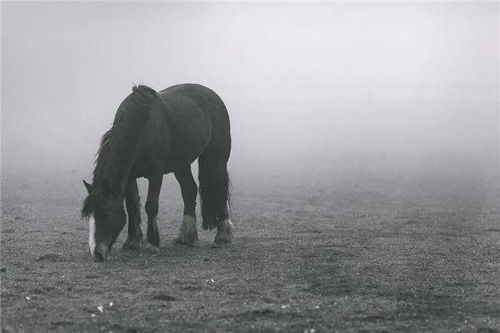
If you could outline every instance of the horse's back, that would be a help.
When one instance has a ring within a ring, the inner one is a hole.
[[[176,132],[172,139],[172,148],[171,153],[176,160],[185,160],[190,163],[201,154],[209,144],[217,150],[220,150],[222,154],[229,156],[230,144],[229,119],[225,105],[217,94],[212,90],[204,86],[197,84],[179,84],[163,90],[158,93],[164,103],[169,114],[169,118],[174,124]]]
[[[219,96],[214,91],[209,88],[199,84],[193,84],[188,83],[171,86],[159,92],[159,95],[164,102],[173,108],[173,112],[190,112],[200,111],[205,113],[209,112],[212,116],[216,116],[216,113],[220,113],[227,117],[227,111],[224,104]]]
[[[215,148],[230,146],[231,139],[230,134],[230,122],[227,110],[221,98],[211,89],[202,85],[186,83],[172,86],[161,91],[159,95],[167,105],[180,105],[176,108],[174,106],[172,112],[179,115],[179,119],[184,117],[186,112],[197,112],[204,116],[208,115],[211,123],[212,131],[212,138]],[[224,155],[230,153],[227,150]]]

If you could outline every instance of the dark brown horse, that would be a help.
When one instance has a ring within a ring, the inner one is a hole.
[[[158,202],[163,175],[173,172],[180,185],[184,204],[184,215],[179,235],[174,242],[181,244],[194,245],[198,240],[195,212],[197,189],[191,170],[191,163],[198,158],[201,207],[204,230],[216,228],[215,244],[231,243],[233,227],[228,215],[229,181],[227,166],[231,148],[230,122],[226,107],[220,98],[211,90],[198,84],[183,84],[170,87],[158,93],[152,89],[142,85],[134,87],[132,92],[119,106],[111,129],[104,134],[98,153],[92,184],[85,183],[88,193],[82,208],[82,216],[89,219],[89,250],[95,261],[105,261],[128,216],[128,237],[123,245],[123,249],[138,249],[142,246],[157,252],[160,242],[157,222]],[[148,218],[148,222],[145,243],[140,223],[140,206],[136,178],[145,177],[149,182],[148,192],[145,208]],[[125,215],[124,200],[127,213]]]

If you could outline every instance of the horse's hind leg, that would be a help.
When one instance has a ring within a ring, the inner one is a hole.
[[[142,230],[140,224],[140,199],[139,197],[136,179],[132,179],[134,180],[130,180],[126,187],[126,193],[125,200],[126,208],[128,215],[128,235],[127,239],[123,245],[122,248],[126,250],[135,250],[140,248],[143,239],[143,235]]]
[[[227,170],[227,161],[220,160],[216,162],[214,166],[214,176],[215,184],[219,185],[218,191],[220,191],[216,208],[218,220],[217,231],[214,242],[217,245],[227,244],[232,243],[234,226],[233,225],[229,218],[228,208],[229,200],[229,180]]]
[[[214,240],[215,244],[220,245],[232,242],[233,236],[233,231],[234,227],[229,219],[228,207],[229,191],[229,177],[227,171],[227,159],[218,157],[213,150],[208,149],[199,159],[200,185],[200,195],[202,202],[203,228],[208,229],[217,228],[217,233]]]
[[[184,167],[179,169],[174,172],[175,176],[179,183],[181,188],[182,196],[184,203],[184,211],[182,224],[180,229],[179,236],[173,241],[178,244],[184,244],[192,246],[196,244],[198,240],[195,211],[197,191],[197,186],[193,178],[190,165]]]

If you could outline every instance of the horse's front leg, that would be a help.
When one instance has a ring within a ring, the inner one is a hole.
[[[179,235],[173,242],[177,244],[183,244],[191,246],[197,245],[198,239],[195,211],[197,191],[197,186],[193,178],[190,165],[180,168],[174,172],[175,176],[181,187],[181,191],[184,204],[184,213]]]
[[[128,216],[128,235],[127,239],[123,245],[122,248],[126,250],[135,250],[139,249],[143,240],[143,235],[142,230],[140,224],[140,201],[136,179],[128,181],[126,188],[126,193],[125,200],[126,208]]]
[[[159,196],[162,184],[163,174],[160,173],[148,178],[149,182],[147,200],[145,205],[145,209],[148,217],[148,223],[146,237],[146,245],[145,243],[146,250],[150,250],[157,253],[160,243],[159,231],[157,222],[158,206]]]

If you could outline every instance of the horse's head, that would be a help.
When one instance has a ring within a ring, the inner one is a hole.
[[[116,239],[126,222],[126,217],[123,202],[123,198],[118,195],[113,195],[109,193],[104,193],[100,188],[83,181],[88,193],[87,197],[82,208],[82,216],[88,218],[89,224],[89,250],[94,260],[100,262],[105,261]]]

